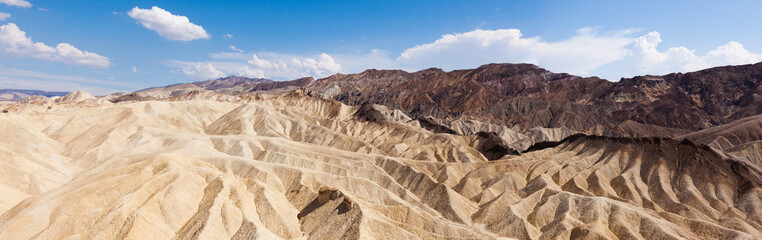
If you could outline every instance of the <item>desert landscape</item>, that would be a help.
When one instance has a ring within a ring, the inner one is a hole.
[[[745,240],[762,239],[762,36],[760,32],[762,1],[738,0],[717,1],[657,0],[623,1],[582,0],[572,1],[387,1],[283,0],[176,1],[0,0],[0,240],[170,239],[423,240],[519,239],[524,240],[602,239],[623,240]]]
[[[0,128],[5,135],[0,142],[0,186],[4,193],[0,200],[0,238],[7,239],[499,239],[757,239],[762,237],[762,147],[762,115],[753,115],[758,88],[734,92],[713,88],[724,95],[710,93],[698,98],[706,109],[717,98],[743,99],[717,116],[701,109],[680,108],[694,116],[662,111],[664,102],[691,101],[673,96],[686,90],[674,77],[640,77],[603,86],[584,97],[564,92],[579,91],[568,82],[600,81],[568,75],[555,76],[535,66],[503,64],[452,72],[431,71],[441,79],[458,74],[447,87],[413,85],[433,82],[416,80],[427,74],[371,70],[355,75],[337,75],[322,79],[303,79],[287,82],[258,81],[236,77],[96,97],[80,90],[61,97],[33,96],[17,102],[3,102]],[[646,116],[696,118],[695,122],[600,118],[597,123],[567,108],[559,118],[552,106],[587,109],[599,114],[619,108],[655,109]],[[760,64],[703,70],[683,76],[726,74],[755,69],[747,79],[759,79]],[[353,95],[353,89],[380,87],[391,89],[400,84],[411,84],[411,95],[429,100],[368,90],[376,95]],[[523,114],[495,114],[492,105],[530,104]],[[451,91],[444,96],[466,95],[453,106],[436,94],[444,90]],[[553,100],[530,92],[557,91]],[[694,82],[714,86],[725,83],[694,78]],[[535,81],[522,89],[513,79]],[[653,85],[655,80],[657,88],[629,87],[635,84]],[[505,93],[495,86],[518,86]],[[550,120],[534,117],[542,114],[551,114]]]

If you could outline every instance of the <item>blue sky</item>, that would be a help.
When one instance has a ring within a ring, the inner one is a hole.
[[[634,75],[692,71],[713,66],[762,62],[762,15],[757,13],[762,7],[761,1],[420,1],[270,1],[70,1],[48,0],[0,0],[0,88],[20,88],[50,90],[71,90],[82,89],[99,94],[234,75],[288,80],[303,76],[323,77],[336,73],[354,73],[369,68],[395,68],[413,71],[435,66],[448,70],[476,67],[491,62],[531,62],[555,72],[566,72],[586,76],[599,76],[613,81]]]

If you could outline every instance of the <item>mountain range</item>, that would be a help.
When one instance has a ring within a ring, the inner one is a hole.
[[[557,128],[565,127],[575,131],[591,134],[618,136],[652,136],[675,137],[681,134],[723,124],[762,113],[761,96],[762,63],[750,65],[718,67],[690,73],[676,73],[660,76],[639,76],[612,82],[595,77],[582,77],[561,73],[554,73],[530,64],[487,64],[475,69],[449,71],[433,68],[410,73],[400,70],[368,70],[355,74],[338,74],[322,79],[305,78],[289,81],[274,81],[262,79],[251,79],[234,76],[196,83],[191,86],[175,85],[136,92],[148,96],[153,91],[183,88],[173,94],[178,95],[194,90],[205,89],[237,94],[262,91],[303,89],[310,94],[333,99],[349,105],[378,104],[402,111],[414,118],[431,117],[443,119],[471,119],[509,126],[517,130],[525,130],[535,127]]]
[[[15,102],[0,102],[0,157],[0,239],[125,239],[569,239],[762,239],[762,110],[759,103],[762,63],[750,65],[719,67],[695,72],[625,78],[617,82],[548,71],[532,64],[487,64],[475,69],[448,71],[434,68],[413,72],[371,69],[355,74],[336,74],[322,79],[304,78],[287,81],[231,77],[95,97],[79,90],[60,97],[31,96]]]
[[[10,89],[0,89],[0,101],[17,101],[30,96],[42,96],[49,97],[60,96],[64,96],[70,92],[49,92],[37,90]]]

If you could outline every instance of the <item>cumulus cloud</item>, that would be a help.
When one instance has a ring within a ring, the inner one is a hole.
[[[397,60],[404,65],[415,68],[439,67],[447,69],[469,68],[476,67],[482,64],[497,62],[509,62],[514,63],[521,62],[537,64],[553,71],[568,72],[578,74],[586,74],[602,65],[622,59],[631,53],[626,47],[633,41],[622,33],[601,35],[593,28],[584,28],[577,31],[576,35],[566,40],[555,42],[544,41],[537,37],[524,37],[520,30],[516,29],[482,30],[478,29],[470,32],[444,35],[434,42],[420,45],[410,48],[401,53]]]
[[[137,73],[138,71],[136,67],[137,66],[133,66],[131,69],[131,70],[133,73]]]
[[[172,60],[165,62],[168,66],[177,68],[180,72],[193,79],[212,79],[227,75],[236,75],[257,78],[267,78],[279,80],[290,80],[303,77],[315,77],[319,78],[329,76],[341,71],[341,65],[336,62],[331,55],[323,53],[314,57],[282,54],[266,52],[262,52],[255,54],[245,54],[237,53],[215,53],[210,56],[215,59],[220,61],[193,62]]]
[[[266,53],[266,58],[261,58],[254,53],[248,62],[250,69],[260,70],[265,73],[265,77],[291,79],[308,76],[319,77],[325,77],[341,71],[341,65],[335,62],[331,56],[325,53],[320,54],[317,58],[301,57]]]
[[[745,49],[741,43],[732,41],[704,54],[697,54],[695,50],[684,47],[672,47],[662,51],[658,48],[662,36],[657,32],[651,32],[638,37],[638,29],[626,29],[600,34],[596,28],[581,28],[571,37],[558,41],[545,41],[538,37],[525,37],[518,29],[476,30],[464,33],[447,34],[431,42],[409,48],[398,55],[391,56],[383,50],[375,49],[365,52],[321,54],[317,56],[294,55],[266,52],[248,54],[232,45],[228,45],[232,52],[221,52],[209,54],[214,61],[205,63],[224,73],[252,77],[288,80],[306,76],[325,77],[339,72],[348,73],[357,73],[369,68],[386,69],[396,68],[414,71],[432,67],[439,67],[447,70],[474,68],[487,63],[532,63],[555,72],[565,72],[586,76],[599,76],[611,80],[638,75],[693,71],[716,66],[746,64],[762,61],[762,54],[753,53]],[[181,66],[196,66],[194,63]]]
[[[224,37],[223,38],[227,40],[234,39],[235,37],[231,34],[226,34],[222,36]]]
[[[265,70],[249,67],[251,66],[244,66],[238,68],[234,71],[235,75],[248,77],[253,78],[265,78],[267,77],[264,71]]]
[[[0,12],[0,21],[5,21],[12,16],[10,15],[12,14],[2,12]]]
[[[181,69],[183,74],[192,79],[201,80],[215,79],[227,76],[224,72],[217,69],[210,63],[203,63],[199,62],[191,65],[186,66]]]
[[[45,60],[61,62],[74,65],[79,65],[92,67],[105,68],[109,67],[111,63],[109,58],[90,52],[82,51],[67,43],[58,43],[55,48],[40,42],[33,42],[31,38],[26,36],[25,32],[19,29],[19,27],[13,23],[9,23],[4,25],[0,26],[0,52],[4,53],[0,57],[1,58],[28,57]]]
[[[201,26],[191,23],[187,17],[183,16],[175,15],[165,10],[155,6],[150,9],[142,9],[135,7],[130,11],[127,14],[148,29],[155,31],[160,35],[171,40],[188,41],[196,39],[208,39],[211,37]]]
[[[1,3],[11,6],[24,7],[30,7],[33,5],[29,2],[24,0],[0,0],[0,4]]]
[[[463,33],[447,34],[432,42],[406,49],[396,58],[397,66],[409,70],[416,70],[432,67],[440,67],[448,70],[477,67],[482,64],[498,62],[519,63],[532,63],[555,72],[566,72],[582,75],[598,75],[612,80],[636,75],[694,71],[717,66],[755,63],[762,61],[762,54],[753,53],[745,49],[741,43],[732,41],[702,55],[691,49],[682,46],[674,47],[661,51],[657,48],[662,39],[658,32],[651,32],[639,37],[631,35],[636,34],[637,29],[627,29],[605,34],[599,34],[596,28],[581,28],[570,38],[560,41],[549,42],[536,37],[525,37],[518,29],[476,30]]]
[[[708,52],[704,58],[709,66],[730,65],[746,64],[750,63],[754,63],[762,61],[762,54],[752,53],[745,49],[742,44],[734,41],[730,42],[716,49]]]
[[[636,69],[638,74],[664,74],[672,72],[684,72],[693,71],[716,66],[745,64],[758,62],[762,61],[762,54],[758,54],[752,53],[745,49],[741,43],[732,41],[706,53],[703,57],[698,55],[694,51],[685,47],[672,47],[660,52],[657,48],[658,44],[662,41],[660,32],[651,32],[643,36],[636,38],[633,45],[634,59]]]

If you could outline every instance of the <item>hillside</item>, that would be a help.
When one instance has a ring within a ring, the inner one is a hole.
[[[15,137],[0,139],[2,155],[8,156],[1,186],[7,190],[1,206],[7,210],[0,217],[0,239],[48,238],[201,238],[205,239],[252,238],[308,238],[312,239],[363,238],[423,239],[442,238],[491,239],[501,237],[525,239],[566,238],[752,239],[762,237],[762,185],[758,154],[725,154],[691,142],[660,138],[621,138],[572,135],[557,142],[539,143],[520,154],[500,147],[530,138],[540,141],[556,140],[569,132],[541,129],[521,133],[501,132],[514,137],[515,142],[502,142],[460,123],[448,124],[461,134],[437,133],[424,127],[425,123],[381,106],[348,106],[337,101],[311,97],[298,91],[260,99],[255,96],[226,97],[214,92],[191,92],[172,99],[113,103],[96,99],[5,105],[6,113],[0,115],[0,126]],[[41,151],[30,151],[25,146],[37,146]],[[431,123],[447,123],[433,118]]]

